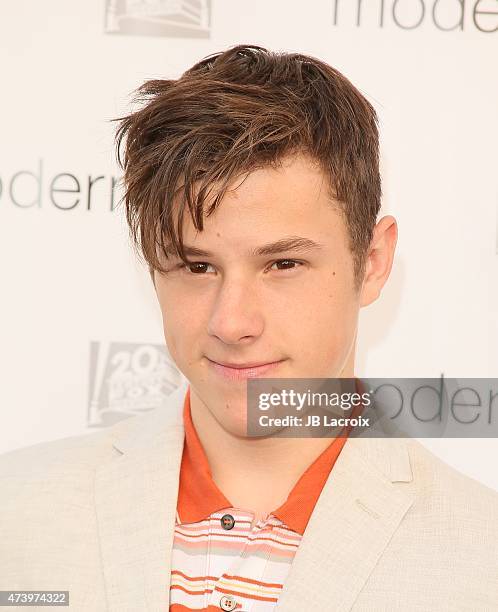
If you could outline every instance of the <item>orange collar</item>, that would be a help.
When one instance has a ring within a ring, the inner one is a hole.
[[[216,511],[234,506],[214,483],[206,455],[192,421],[190,406],[190,385],[185,396],[183,414],[185,441],[180,472],[180,481],[177,508],[180,522],[191,523],[200,521],[207,518]],[[303,535],[307,524],[329,474],[347,439],[347,436],[335,437],[331,443],[304,472],[291,491],[286,501],[272,513],[285,524],[297,533]]]

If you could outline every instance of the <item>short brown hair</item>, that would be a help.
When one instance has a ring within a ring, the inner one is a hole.
[[[304,152],[317,162],[327,177],[331,196],[344,216],[354,262],[355,286],[359,287],[364,274],[364,265],[381,201],[381,183],[379,165],[378,119],[373,106],[340,72],[319,59],[298,53],[273,52],[256,45],[236,45],[224,51],[209,55],[186,71],[177,80],[148,80],[136,90],[135,102],[145,103],[139,110],[113,120],[120,122],[116,135],[117,161],[123,170],[125,212],[133,243],[138,253],[148,263],[152,278],[154,269],[164,272],[156,248],[167,257],[166,245],[185,261],[181,230],[184,212],[188,207],[195,229],[202,231],[204,213],[207,217],[214,211],[232,181],[240,175],[265,166],[278,166],[284,156],[297,152]],[[205,199],[215,187],[215,198],[208,210],[204,210]],[[183,188],[175,222],[173,201]]]

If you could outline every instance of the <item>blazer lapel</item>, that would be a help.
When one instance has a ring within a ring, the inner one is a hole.
[[[96,470],[95,499],[108,608],[110,612],[145,610],[152,612],[163,612],[168,609],[171,551],[173,542],[179,477],[184,437],[182,410],[188,384],[185,380],[168,398],[166,405],[143,416],[122,421],[111,432],[116,456]]]
[[[414,493],[395,483],[412,481],[412,475],[406,445],[404,439],[360,438],[349,438],[335,464],[318,500],[292,564],[278,602],[278,610],[282,612],[301,612],[308,609],[343,611],[350,610],[372,571],[404,516],[414,501]]]

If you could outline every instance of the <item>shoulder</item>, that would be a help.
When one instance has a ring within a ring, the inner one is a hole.
[[[91,432],[40,443],[16,449],[0,455],[0,485],[3,491],[21,495],[31,489],[62,489],[66,491],[87,489],[93,481],[97,469],[106,463],[118,459],[124,450],[136,448],[146,448],[156,440],[162,431],[182,428],[182,409],[187,383],[183,382],[167,398],[163,405],[146,413],[128,417],[111,426]]]
[[[163,405],[143,414],[128,417],[111,426],[91,432],[40,443],[16,449],[0,455],[0,479],[32,478],[36,479],[59,475],[64,473],[93,472],[103,463],[120,455],[119,448],[124,448],[136,443],[145,446],[160,432],[175,425],[181,425],[181,409],[186,389],[185,382],[170,394]]]
[[[7,452],[0,455],[0,479],[31,478],[36,479],[40,477],[46,478],[50,474],[75,471],[90,471],[96,468],[99,462],[112,454],[112,439],[117,427],[123,427],[120,422],[110,428],[30,445]]]
[[[409,454],[414,486],[417,490],[418,498],[425,503],[429,503],[434,512],[443,511],[454,514],[468,515],[482,512],[481,518],[498,519],[498,492],[478,481],[464,474],[441,459],[421,443],[411,438],[406,440],[407,449]]]
[[[93,432],[36,444],[17,449],[0,455],[0,486],[2,502],[0,506],[0,564],[2,571],[0,582],[3,588],[42,588],[49,583],[48,573],[58,576],[62,583],[70,584],[66,570],[71,567],[79,567],[97,583],[99,578],[97,530],[94,500],[94,488],[96,469],[100,463],[107,460],[114,452],[111,440],[111,427]],[[71,563],[68,563],[67,549],[71,549]],[[25,559],[31,560],[27,565]]]
[[[395,582],[400,609],[412,609],[414,600],[421,609],[495,610],[498,603],[498,565],[496,554],[498,547],[498,492],[467,476],[448,464],[415,439],[409,438],[397,443],[406,451],[410,466],[411,478],[393,479],[392,485],[410,496],[413,502],[407,510],[372,575],[371,588],[365,591],[364,609],[368,609],[368,596],[375,594],[379,584],[386,589]]]
[[[409,487],[415,494],[413,503],[406,515],[400,533],[400,540],[412,550],[414,559],[428,563],[437,571],[437,567],[452,566],[455,577],[463,580],[470,572],[479,574],[481,582],[496,593],[498,589],[498,566],[496,556],[498,545],[498,492],[457,470],[438,457],[422,444],[412,439],[407,442],[413,478],[410,483],[399,483]],[[426,558],[430,550],[430,563]]]

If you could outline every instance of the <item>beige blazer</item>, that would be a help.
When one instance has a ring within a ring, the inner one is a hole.
[[[173,541],[179,472],[183,443],[182,412],[186,381],[168,399],[165,405],[144,415],[131,417],[103,430],[16,450],[0,456],[0,590],[69,590],[71,611],[96,612],[164,612],[168,611],[170,556]],[[498,611],[498,493],[450,468],[413,439],[350,439],[343,449],[320,496],[290,570],[277,607],[279,612],[466,611],[473,612]]]

